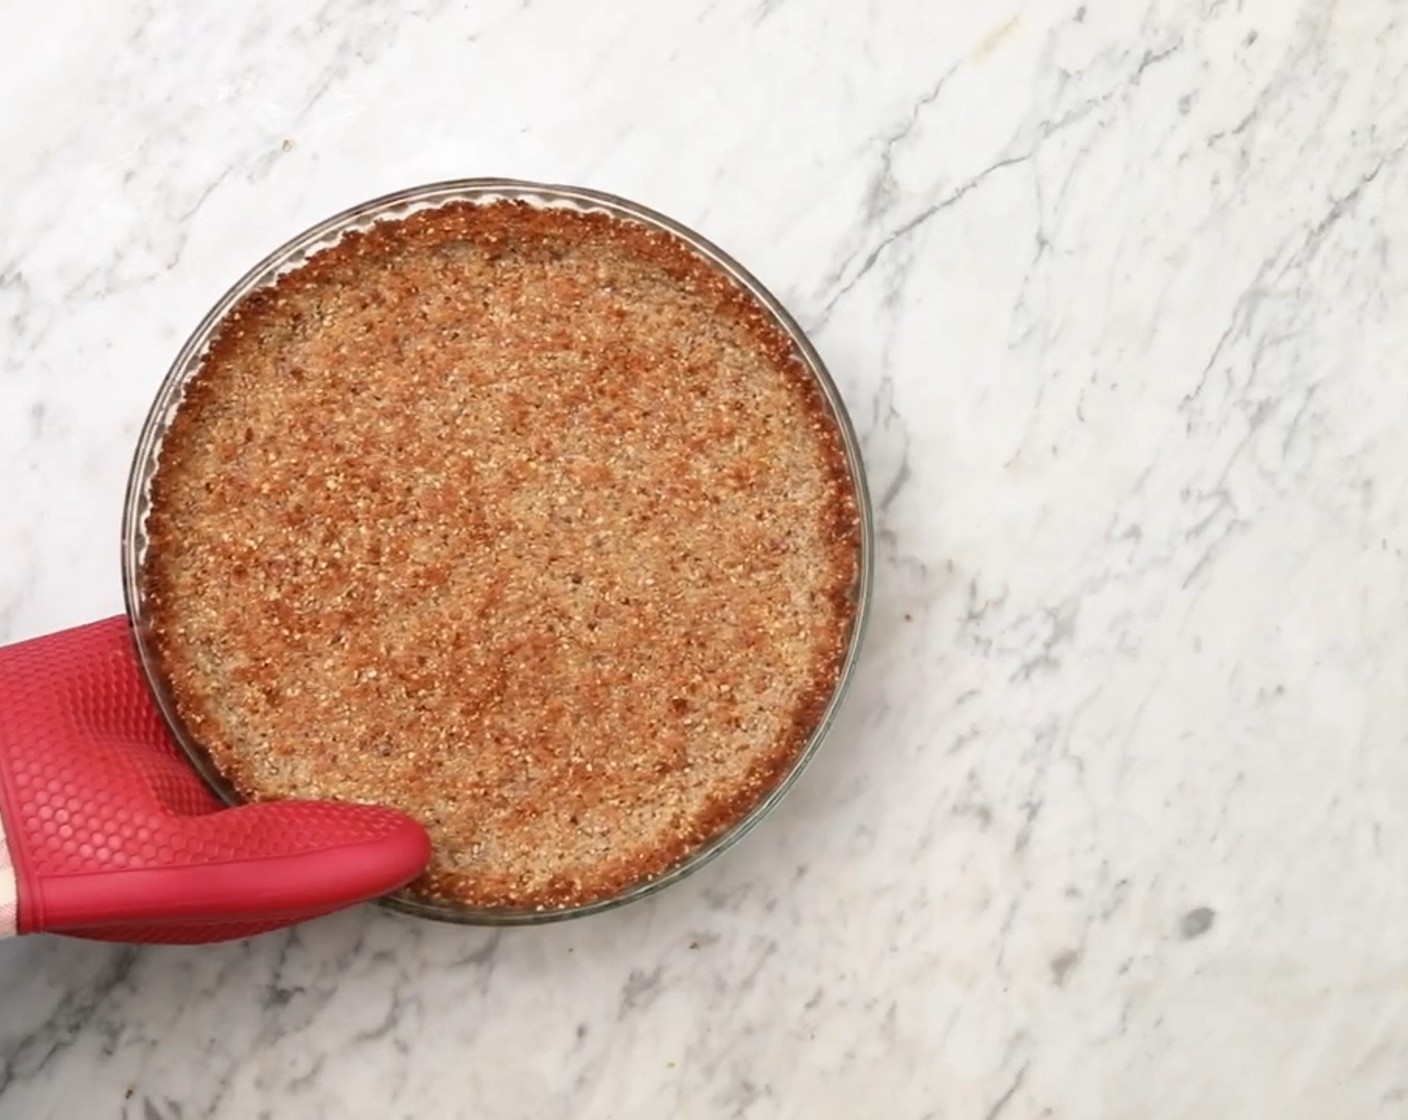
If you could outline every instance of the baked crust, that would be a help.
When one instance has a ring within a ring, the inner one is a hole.
[[[563,908],[606,898],[665,871],[745,816],[792,768],[836,686],[854,618],[860,541],[857,510],[839,433],[820,390],[764,307],[678,238],[610,215],[506,202],[449,204],[353,233],[231,309],[166,432],[152,489],[143,580],[157,657],[183,723],[246,798],[316,797],[397,805],[426,824],[436,854],[413,894],[474,907]]]

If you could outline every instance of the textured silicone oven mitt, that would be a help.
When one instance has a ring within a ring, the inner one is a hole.
[[[324,802],[284,801],[227,808],[208,791],[171,738],[138,666],[125,619],[117,618],[0,648],[0,935],[46,931],[104,940],[176,943],[208,942],[247,936],[317,916],[395,890],[421,873],[430,857],[425,830],[407,816],[385,808]]]

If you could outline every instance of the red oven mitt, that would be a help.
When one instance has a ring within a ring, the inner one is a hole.
[[[171,737],[145,683],[123,617],[0,648],[0,935],[47,931],[103,940],[160,943],[192,943],[233,939],[285,926],[394,891],[418,875],[429,861],[430,843],[420,824],[388,808],[325,802],[282,801],[227,808],[203,784]]]

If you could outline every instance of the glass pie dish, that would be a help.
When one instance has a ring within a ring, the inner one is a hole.
[[[239,280],[208,313],[182,347],[165,378],[141,431],[129,480],[123,519],[123,579],[127,610],[143,671],[173,736],[209,787],[229,805],[243,800],[183,720],[170,683],[165,677],[154,639],[152,603],[145,589],[144,572],[151,546],[147,526],[163,440],[180,408],[187,388],[201,370],[214,337],[239,303],[337,243],[346,234],[452,203],[484,205],[511,200],[539,208],[561,208],[605,214],[620,221],[639,224],[677,239],[749,296],[790,343],[793,358],[818,387],[843,452],[847,476],[857,515],[857,574],[848,598],[851,608],[842,661],[833,688],[807,740],[781,776],[745,814],[662,873],[637,882],[612,895],[582,904],[550,909],[475,907],[438,900],[404,890],[382,900],[390,908],[421,917],[471,924],[499,925],[532,924],[597,913],[646,896],[692,873],[736,842],[773,808],[796,780],[828,732],[855,668],[870,604],[873,557],[872,513],[857,439],[838,391],[814,348],[782,305],[737,262],[697,234],[658,213],[618,197],[583,189],[496,179],[474,179],[423,186],[375,199],[321,222],[274,251]]]

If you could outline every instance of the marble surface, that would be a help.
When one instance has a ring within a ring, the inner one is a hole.
[[[117,534],[125,472],[140,419],[177,345],[228,283],[273,245],[345,204],[424,180],[486,173],[575,182],[633,196],[698,228],[742,259],[792,307],[831,364],[863,434],[881,521],[876,616],[859,679],[834,738],[782,808],[730,855],[652,901],[579,924],[501,933],[426,924],[366,908],[244,944],[140,950],[37,937],[0,944],[0,1117],[171,1120],[272,1117],[900,1118],[1353,1117],[1408,1115],[1408,451],[1408,391],[1408,23],[1392,0],[910,0],[885,4],[827,0],[612,0],[587,8],[561,0],[408,3],[296,0],[209,5],[0,3],[0,641],[37,634],[120,610]]]

